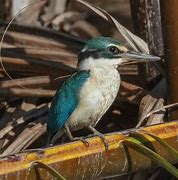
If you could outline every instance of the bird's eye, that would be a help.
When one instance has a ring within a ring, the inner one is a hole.
[[[120,51],[116,46],[109,46],[108,49],[109,52],[113,54],[117,54],[121,52]]]

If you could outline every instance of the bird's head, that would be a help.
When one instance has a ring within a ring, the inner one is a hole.
[[[117,68],[118,65],[128,64],[141,62],[145,62],[151,60],[157,60],[161,59],[159,57],[141,53],[136,51],[134,51],[123,43],[117,40],[107,37],[97,37],[87,41],[84,47],[79,54],[78,59],[78,66],[77,66],[79,70],[89,70],[91,66],[101,67],[102,66],[113,66]]]

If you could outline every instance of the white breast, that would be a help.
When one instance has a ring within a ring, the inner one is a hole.
[[[112,104],[118,92],[120,84],[120,77],[115,67],[111,67],[103,66],[103,68],[91,68],[90,72],[90,76],[89,78],[80,91],[79,97],[79,104],[75,110],[70,117],[67,123],[70,129],[72,130],[76,130],[81,129],[90,125],[95,126],[100,119]]]

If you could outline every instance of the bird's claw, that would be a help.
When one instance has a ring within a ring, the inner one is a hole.
[[[106,150],[110,149],[109,148],[109,144],[107,140],[106,139],[105,135],[96,130],[94,127],[90,126],[88,128],[92,133],[93,131],[93,136],[97,136],[100,137],[100,138],[103,142]]]
[[[107,140],[106,139],[105,135],[99,132],[96,132],[92,135],[100,137],[104,144],[106,150],[110,149],[109,148],[109,144]]]
[[[82,141],[88,148],[89,146],[89,142],[85,139],[82,137],[76,137],[72,139],[74,140],[72,141]]]

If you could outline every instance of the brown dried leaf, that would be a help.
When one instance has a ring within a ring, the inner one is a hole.
[[[148,94],[148,92],[144,90],[144,89],[140,87],[124,81],[121,81],[121,84],[119,92],[119,101],[121,100],[127,102],[134,104],[135,104],[139,105],[142,98],[147,94]]]
[[[5,155],[17,153],[26,148],[31,144],[40,136],[46,132],[46,128],[44,124],[47,119],[47,116],[42,116],[41,118],[35,121],[34,122],[35,125],[31,127],[31,125],[27,126],[23,131],[16,139],[16,140],[11,143],[8,147],[2,154],[2,156],[7,156]]]
[[[144,53],[149,53],[149,51],[147,43],[137,36],[132,33],[118,22],[117,20],[108,13],[102,9],[91,4],[82,0],[76,0],[79,2],[83,4],[92,10],[97,14],[107,21],[112,23],[119,31],[121,34],[129,44],[134,50],[143,52]]]
[[[24,89],[20,88],[4,88],[0,89],[0,95],[8,97],[11,96],[26,97],[53,97],[55,93],[55,91],[53,90],[38,89],[22,88]]]
[[[30,122],[29,121],[30,119],[38,117],[42,115],[46,112],[47,112],[48,108],[49,107],[45,104],[43,104],[35,108],[30,106],[28,107],[30,108],[26,108],[26,111],[28,112],[24,112],[23,116],[22,116],[17,119],[15,119],[8,124],[2,129],[0,131],[0,138],[2,138],[8,133],[18,126],[24,123]],[[24,103],[21,105],[24,106]]]
[[[139,127],[143,125],[143,124],[147,125],[151,125],[161,123],[163,122],[163,118],[165,114],[165,110],[164,109],[160,112],[158,114],[154,114],[153,116],[150,115],[154,113],[151,113],[151,112],[156,110],[159,109],[159,108],[164,106],[164,99],[160,98],[159,99],[155,98],[150,95],[146,95],[148,96],[145,96],[142,100],[140,104],[139,115],[140,116],[139,119],[138,123],[136,127]],[[148,118],[147,120],[146,122],[146,118]],[[147,117],[151,116],[150,118]],[[149,116],[147,115],[150,114]]]
[[[82,39],[87,39],[99,36],[101,36],[101,34],[97,29],[97,28],[88,22],[83,20],[81,20],[77,21],[74,25],[71,26],[70,32],[75,35],[79,35]]]
[[[164,106],[164,100],[166,93],[166,82],[165,78],[162,78],[158,84],[149,92],[149,95],[146,95],[141,101],[139,109],[139,119],[138,123],[136,127],[139,127],[144,124],[149,125],[161,123],[163,122],[163,118],[165,114],[165,110],[164,109],[160,112],[155,114],[154,113],[150,113]],[[148,114],[151,114],[149,115],[150,117],[146,120],[148,121],[144,120],[147,118]]]
[[[158,113],[166,111],[164,110],[166,109],[176,107],[178,106],[178,105],[177,101],[176,103],[171,104],[159,107],[159,108],[153,110],[148,113],[142,118],[137,126],[138,126],[138,127],[142,125],[143,121],[144,123],[146,119],[147,118],[154,114],[160,112]]]
[[[52,22],[52,28],[56,30],[59,30],[61,26],[62,25],[66,23],[71,24],[75,22],[76,21],[80,20],[81,18],[80,13],[75,11],[68,11],[70,12],[65,12],[61,14],[60,14],[53,19]]]
[[[36,87],[41,87],[45,84],[50,84],[52,80],[53,81],[55,80],[49,77],[51,76],[37,76],[35,77],[31,77],[16,79],[14,81],[8,80],[4,81],[0,81],[0,88],[6,88],[17,87],[19,85],[25,86],[26,87],[32,85],[36,85]]]

